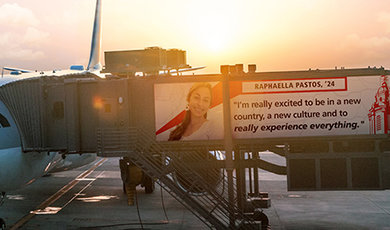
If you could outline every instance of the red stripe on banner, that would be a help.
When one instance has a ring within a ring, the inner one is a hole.
[[[212,108],[222,104],[223,100],[223,86],[222,82],[218,82],[212,89],[212,103],[209,108]],[[173,127],[174,127],[182,122],[185,116],[185,110],[183,110],[176,116],[156,132],[156,135],[158,135]],[[230,98],[236,97],[242,93],[242,83],[240,82],[233,82],[231,83],[230,84]]]
[[[241,94],[242,94],[242,82],[240,81],[233,81],[235,82],[230,82],[230,86],[229,84],[230,90],[230,99],[231,99]]]
[[[157,135],[177,125],[181,123],[183,120],[185,116],[185,110],[184,110],[181,112],[175,117],[166,124],[156,132],[156,136]]]
[[[223,90],[222,86],[222,82],[218,82],[212,89],[212,102],[210,106],[210,108],[212,108],[222,103],[223,101],[223,93],[222,95]]]

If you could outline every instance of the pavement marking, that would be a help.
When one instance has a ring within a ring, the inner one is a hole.
[[[77,197],[82,194],[83,191],[89,187],[90,187],[93,182],[102,175],[105,171],[102,171],[97,177],[92,180],[86,185],[77,193],[64,205],[61,208],[61,209],[64,208],[70,203]],[[77,179],[75,180],[81,181],[83,180]]]
[[[35,210],[43,210],[47,209],[48,206],[52,204],[65,194],[76,185],[83,179],[84,179],[88,176],[97,168],[103,164],[107,159],[103,158],[90,168],[81,174],[72,181],[70,182],[59,190],[53,195],[36,207]],[[26,215],[16,222],[10,229],[11,230],[15,230],[21,227],[37,214],[33,212],[30,212],[30,213]]]
[[[118,199],[120,198],[117,196],[105,196],[101,195],[99,196],[87,197],[83,197],[77,198],[77,200],[82,201],[88,203],[99,202],[103,200]]]

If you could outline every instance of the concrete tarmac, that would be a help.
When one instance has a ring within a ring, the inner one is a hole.
[[[118,158],[98,159],[95,164],[100,161],[101,165],[88,173],[84,173],[94,165],[92,164],[76,170],[52,174],[39,179],[30,185],[8,194],[4,204],[0,209],[0,215],[7,223],[8,229],[126,229],[180,229],[187,230],[208,228],[184,207],[156,184],[156,191],[152,194],[145,194],[144,189],[139,186],[137,188],[137,198],[138,206],[128,206],[126,196],[123,192],[118,163]],[[260,190],[269,193],[272,207],[264,211],[269,217],[271,229],[375,229],[390,230],[390,190],[378,191],[331,191],[309,192],[287,192],[286,176],[280,176],[260,170]],[[284,159],[272,154],[264,154],[261,158],[277,163],[283,164]]]

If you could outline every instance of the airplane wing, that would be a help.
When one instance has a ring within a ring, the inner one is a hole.
[[[175,70],[177,69],[170,70],[169,73],[177,73],[186,72],[198,70],[203,69],[207,66],[199,66],[201,67],[196,67],[186,68]]]
[[[28,70],[27,70],[19,68],[7,67],[3,67],[3,70],[12,71],[16,71],[22,73],[29,73],[34,71]]]

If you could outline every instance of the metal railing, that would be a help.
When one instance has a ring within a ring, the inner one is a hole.
[[[234,202],[229,202],[227,188],[228,182],[222,165],[215,155],[220,150],[210,151],[203,151],[199,148],[185,149],[168,147],[162,143],[157,142],[154,137],[147,135],[145,131],[137,129],[122,130],[106,129],[100,129],[97,134],[98,150],[98,154],[106,155],[109,153],[116,155],[128,156],[134,163],[150,176],[158,178],[158,183],[169,193],[209,227],[219,229],[252,229],[257,225],[250,215],[246,215],[243,209],[238,207],[238,196],[234,193]],[[234,178],[233,191],[237,192],[236,180]]]

